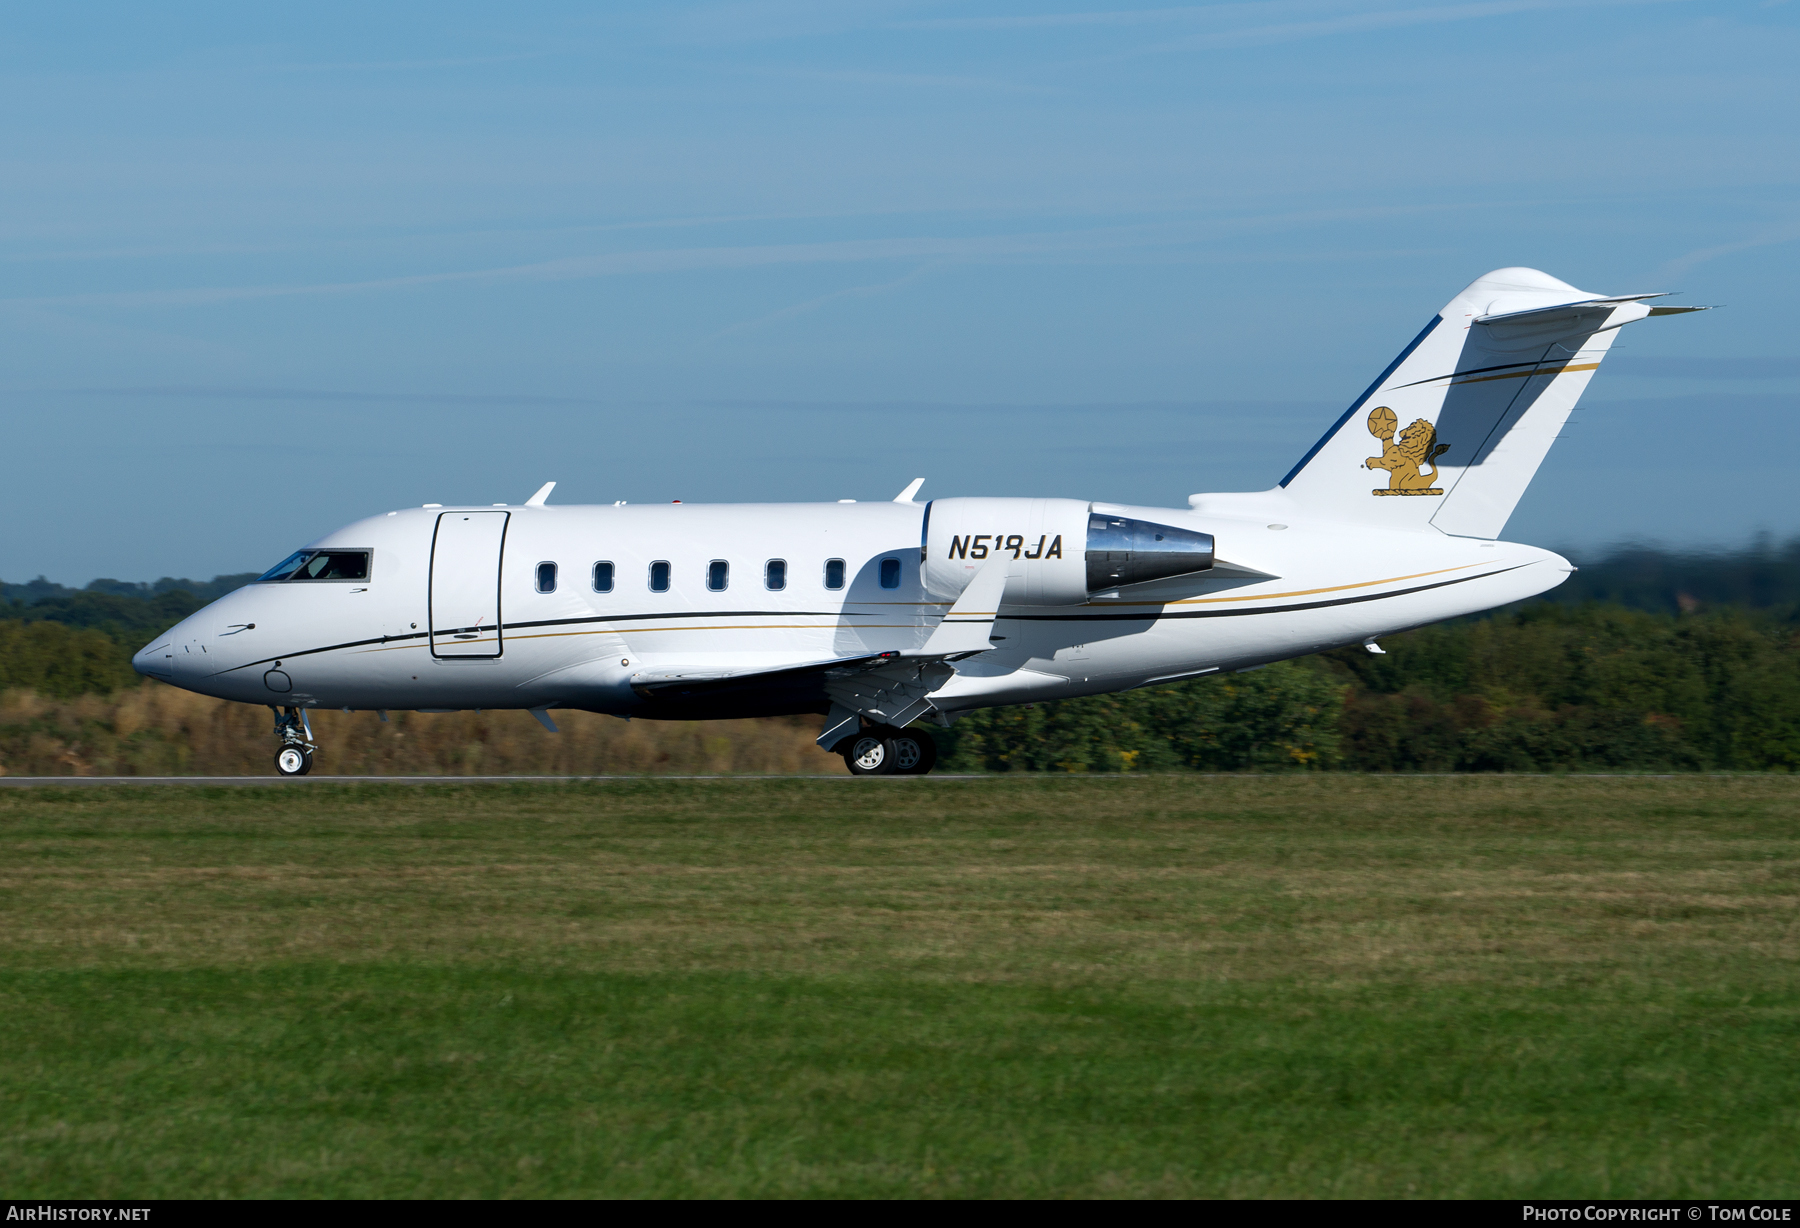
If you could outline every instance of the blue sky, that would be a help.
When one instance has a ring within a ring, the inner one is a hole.
[[[258,569],[315,535],[367,513],[426,502],[517,502],[551,478],[559,501],[887,498],[923,474],[926,494],[1049,494],[1179,506],[1192,491],[1269,487],[1441,304],[1486,269],[1524,263],[1600,293],[1670,290],[1728,309],[1632,326],[1506,531],[1512,539],[1589,549],[1627,538],[1687,545],[1799,532],[1800,357],[1789,316],[1800,243],[1800,2],[1275,0],[1137,9],[1080,4],[322,5],[248,14],[239,6],[16,6],[0,19],[0,393],[5,433],[0,578],[140,579]]]

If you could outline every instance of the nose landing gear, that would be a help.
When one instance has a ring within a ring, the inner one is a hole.
[[[313,740],[308,717],[305,708],[288,707],[282,710],[270,705],[275,714],[274,731],[281,744],[275,757],[276,769],[281,776],[302,776],[311,772],[316,744]]]
[[[927,733],[888,726],[872,726],[838,744],[851,775],[925,775],[935,766],[937,755],[936,744]]]

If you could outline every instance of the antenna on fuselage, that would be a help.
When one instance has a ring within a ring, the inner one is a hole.
[[[554,480],[546,483],[532,496],[526,501],[524,506],[531,507],[544,507],[549,494],[557,484]]]
[[[919,492],[926,479],[922,478],[915,478],[893,501],[897,503],[912,503],[916,501],[914,497]]]

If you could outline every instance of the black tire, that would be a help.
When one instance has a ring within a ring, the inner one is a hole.
[[[303,776],[310,772],[312,765],[312,753],[303,748],[292,746],[284,746],[279,749],[275,758],[275,764],[278,774],[286,777]]]
[[[896,774],[909,775],[923,775],[929,773],[935,765],[937,758],[937,749],[934,741],[927,732],[911,730],[901,730],[892,734],[888,740]]]
[[[868,776],[893,774],[895,757],[890,746],[890,739],[878,731],[869,731],[852,737],[843,743],[843,756],[850,774],[857,776]]]

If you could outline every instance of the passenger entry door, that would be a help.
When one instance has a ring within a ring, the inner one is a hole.
[[[438,519],[432,550],[429,609],[432,654],[437,657],[463,659],[499,657],[502,651],[500,581],[504,539],[510,514],[503,511],[443,512]]]

